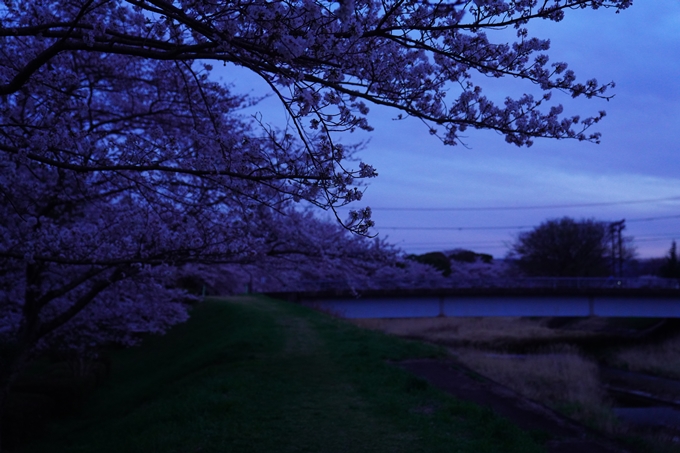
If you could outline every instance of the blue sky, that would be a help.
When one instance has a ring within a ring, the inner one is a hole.
[[[582,10],[569,12],[561,23],[541,21],[529,25],[530,35],[551,39],[550,60],[567,62],[581,80],[596,78],[601,82],[616,81],[613,100],[577,100],[555,95],[552,100],[564,104],[566,114],[593,115],[605,109],[608,116],[596,127],[603,135],[599,145],[574,141],[537,140],[530,149],[507,144],[501,136],[491,131],[466,130],[466,146],[443,146],[418,120],[393,121],[394,112],[373,106],[368,119],[375,128],[359,157],[377,168],[380,177],[371,181],[359,206],[370,206],[374,209],[375,231],[413,254],[461,247],[502,257],[516,234],[551,218],[566,216],[611,221],[627,219],[625,234],[632,235],[640,258],[666,255],[673,239],[680,239],[680,17],[680,3],[675,0],[636,2],[631,8],[616,15],[613,10]],[[521,80],[488,80],[480,82],[488,96],[498,100],[533,89]],[[259,86],[245,74],[227,68],[222,77],[242,89]],[[263,105],[265,117],[276,123],[275,107]],[[343,139],[350,142],[368,137],[355,134]],[[507,209],[479,210],[486,207]]]

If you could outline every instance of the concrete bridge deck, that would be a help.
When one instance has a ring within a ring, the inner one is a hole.
[[[622,281],[614,286],[584,284],[582,278],[579,285],[534,285],[502,287],[494,285],[471,287],[379,289],[351,290],[343,288],[267,293],[272,297],[301,303],[349,318],[418,317],[454,316],[460,317],[515,316],[584,317],[594,316],[613,317],[641,317],[680,318],[680,288],[673,287],[675,282],[659,286],[641,286]]]

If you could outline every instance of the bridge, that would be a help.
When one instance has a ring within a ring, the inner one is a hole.
[[[677,280],[663,279],[542,278],[538,279],[492,279],[459,281],[447,287],[405,287],[402,281],[400,286],[381,289],[366,285],[350,287],[347,283],[329,282],[304,282],[295,290],[267,293],[272,297],[297,302],[346,318],[392,318],[448,316],[457,317],[525,316],[538,317],[635,317],[680,318],[680,285]]]

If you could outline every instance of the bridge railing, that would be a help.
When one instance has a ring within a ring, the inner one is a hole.
[[[532,278],[491,278],[434,280],[430,281],[424,280],[413,281],[397,280],[380,280],[360,281],[338,280],[317,280],[288,282],[282,290],[300,292],[333,291],[347,291],[409,289],[486,289],[491,288],[534,289],[538,288],[555,289],[609,289],[622,288],[631,289],[635,288],[644,289],[680,289],[680,281],[673,279],[651,278],[594,278],[544,277],[534,277]]]

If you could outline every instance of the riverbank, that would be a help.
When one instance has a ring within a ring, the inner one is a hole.
[[[189,321],[172,329],[166,336],[148,338],[141,347],[111,354],[112,373],[78,412],[60,416],[41,437],[15,451],[26,452],[169,453],[176,452],[396,452],[527,453],[544,451],[542,437],[526,432],[487,409],[452,397],[390,363],[446,356],[444,349],[417,342],[404,340],[363,329],[300,306],[258,297],[208,300],[193,311]]]
[[[676,400],[680,400],[680,382],[676,381],[680,354],[680,336],[675,322],[653,319],[557,318],[440,318],[353,320],[356,324],[395,335],[446,346],[460,363],[523,396],[560,412],[611,437],[627,440],[631,448],[662,452],[679,451],[680,415]],[[637,395],[636,401],[632,401],[631,395]],[[660,380],[659,375],[670,379]]]

